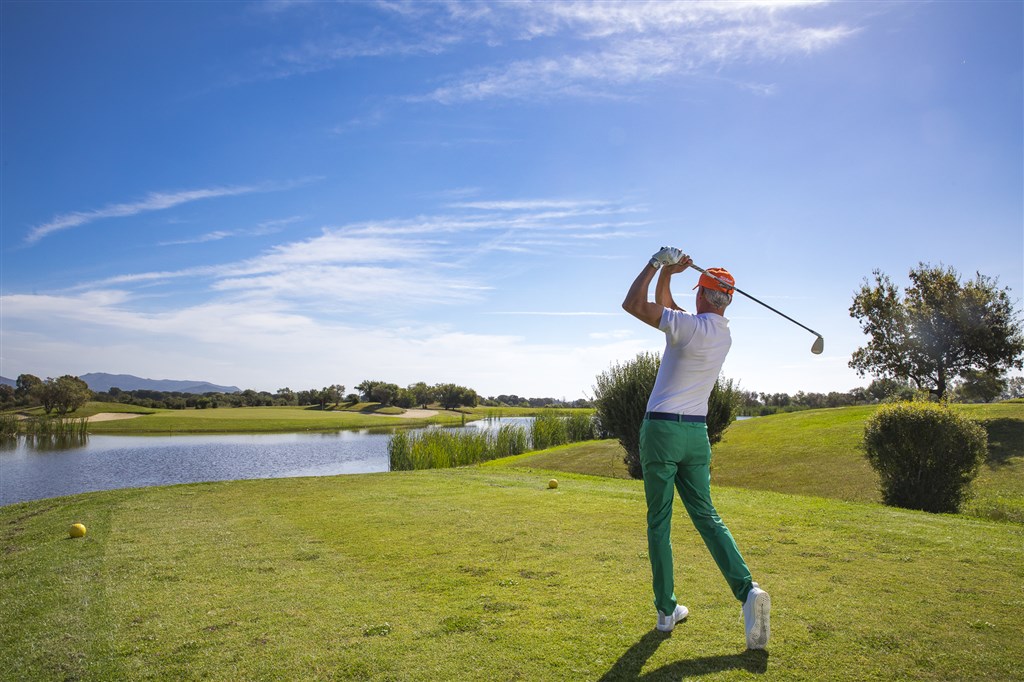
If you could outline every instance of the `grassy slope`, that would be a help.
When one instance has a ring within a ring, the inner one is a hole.
[[[89,428],[90,433],[117,434],[172,433],[212,433],[317,431],[343,429],[423,425],[429,423],[460,423],[464,417],[460,413],[446,412],[428,419],[410,419],[382,416],[391,412],[387,408],[377,415],[370,405],[360,412],[345,410],[322,410],[303,407],[266,407],[170,410],[162,409],[146,410],[147,414],[131,419],[90,423]],[[92,402],[84,410],[90,414],[105,411],[116,411],[111,409],[91,411]],[[68,416],[88,416],[75,413]]]
[[[789,413],[736,422],[728,430],[723,441],[714,447],[713,480],[719,485],[823,496],[852,501],[880,502],[877,477],[859,449],[865,421],[874,411],[875,407],[852,407]],[[989,432],[990,456],[974,484],[975,496],[964,509],[968,513],[988,518],[1024,521],[1024,403],[1000,403],[991,405],[964,405],[955,407],[986,424]],[[524,461],[535,467],[629,477],[621,461],[622,450],[616,441],[603,441],[525,456]]]
[[[1024,647],[1019,631],[1024,575],[1024,527],[896,510],[874,505],[724,488],[715,490],[717,504],[756,574],[773,596],[773,637],[768,654],[744,651],[739,609],[681,509],[676,510],[675,548],[680,592],[692,615],[670,638],[652,632],[642,485],[638,482],[561,474],[558,490],[546,490],[547,473],[511,468],[480,468],[340,477],[229,482],[97,493],[0,507],[0,679],[151,679],[590,680],[747,679],[751,672],[767,672],[762,679],[867,680],[1011,679],[1019,676]],[[66,540],[66,525],[78,520],[91,529],[82,540]]]

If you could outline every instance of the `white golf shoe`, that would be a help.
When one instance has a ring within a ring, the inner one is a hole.
[[[770,598],[767,592],[759,588],[758,584],[754,582],[743,606],[743,613],[745,625],[747,648],[753,650],[766,648],[770,635]]]
[[[657,630],[664,632],[671,632],[677,623],[686,619],[688,615],[688,608],[682,605],[677,605],[671,615],[665,615],[658,611]]]

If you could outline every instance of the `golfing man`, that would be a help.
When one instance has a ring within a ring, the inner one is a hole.
[[[684,506],[735,596],[743,605],[747,645],[751,649],[764,649],[769,639],[770,596],[754,582],[731,534],[715,510],[710,495],[710,448],[706,424],[709,397],[732,342],[724,309],[731,303],[735,279],[724,269],[710,268],[698,279],[695,316],[682,310],[673,302],[669,285],[671,276],[688,268],[693,261],[678,249],[665,246],[655,254],[634,281],[621,305],[628,313],[665,333],[665,350],[640,433],[640,453],[647,506],[648,544],[653,580],[654,602],[658,611],[657,630],[668,632],[688,615],[688,609],[678,603],[674,592],[673,560],[670,534],[674,489],[678,491]],[[660,268],[654,303],[648,299],[650,284]]]

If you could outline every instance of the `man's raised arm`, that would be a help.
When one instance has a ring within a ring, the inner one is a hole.
[[[623,309],[638,319],[655,328],[659,327],[664,306],[649,300],[649,288],[655,274],[661,266],[677,264],[683,256],[682,252],[672,247],[664,247],[655,254],[633,282],[622,304]]]
[[[671,276],[685,270],[692,263],[692,259],[688,256],[684,254],[682,258],[677,264],[667,265],[661,268],[655,291],[655,302],[664,307],[674,310],[685,312],[685,309],[683,309],[676,304],[672,296],[670,286]]]

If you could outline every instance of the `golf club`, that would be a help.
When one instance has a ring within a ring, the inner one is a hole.
[[[761,301],[731,284],[720,279],[712,274],[708,273],[702,268],[691,263],[689,266],[728,287],[765,307],[815,335],[817,337],[811,348],[812,354],[820,354],[823,352],[824,342],[822,335],[765,303]]]

